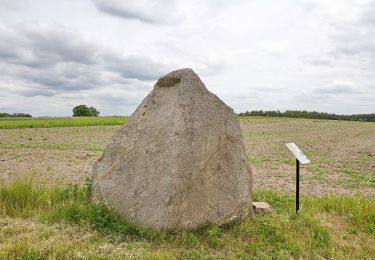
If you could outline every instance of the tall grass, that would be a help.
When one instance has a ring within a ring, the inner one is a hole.
[[[375,255],[375,242],[373,226],[375,222],[375,202],[359,195],[354,197],[342,197],[304,198],[301,214],[295,215],[293,197],[270,190],[256,190],[253,199],[260,201],[266,201],[274,207],[274,213],[219,226],[209,225],[193,230],[185,230],[174,232],[163,231],[159,232],[149,229],[136,227],[112,211],[104,204],[95,204],[90,201],[91,182],[89,178],[83,186],[73,185],[62,187],[47,188],[42,185],[36,185],[30,179],[16,181],[9,185],[0,185],[0,228],[0,258],[36,259],[41,258],[106,258],[183,259],[220,258],[265,259],[289,259],[293,258],[316,259],[323,258],[352,259],[365,258],[369,259]]]
[[[103,117],[79,117],[43,118],[39,118],[7,119],[8,120],[2,119],[0,121],[0,129],[30,128],[41,128],[60,127],[83,126],[109,125],[123,125],[126,121],[128,117],[116,116],[107,116]]]

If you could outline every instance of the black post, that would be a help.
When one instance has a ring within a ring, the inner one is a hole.
[[[296,213],[298,213],[299,209],[299,177],[300,163],[298,159],[296,159]]]

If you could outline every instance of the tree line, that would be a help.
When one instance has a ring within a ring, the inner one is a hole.
[[[320,119],[335,120],[356,121],[375,122],[375,113],[369,114],[363,114],[343,115],[339,115],[331,113],[320,112],[312,111],[287,110],[283,112],[279,111],[280,110],[274,111],[268,111],[258,110],[256,111],[250,111],[252,112],[247,111],[243,113],[239,113],[239,116],[252,116],[275,117],[284,117],[297,118]]]
[[[0,113],[0,117],[33,117],[29,114],[23,113],[15,113],[11,114],[5,113]]]
[[[73,108],[73,117],[96,117],[101,113],[94,107],[89,107],[85,105],[78,105]],[[0,113],[0,118],[3,117],[32,117],[32,115],[24,113],[15,113],[11,114],[7,113]]]

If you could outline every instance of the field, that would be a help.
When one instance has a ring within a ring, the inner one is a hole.
[[[36,259],[41,258],[150,258],[154,259],[175,258],[263,258],[287,259],[294,258],[375,259],[375,135],[375,123],[278,118],[241,118],[241,124],[246,150],[253,172],[255,199],[269,202],[275,208],[274,213],[222,227],[212,225],[193,231],[184,231],[173,233],[139,229],[120,219],[103,205],[92,205],[88,199],[90,182],[85,182],[86,177],[90,176],[92,166],[104,149],[110,137],[119,126],[101,121],[94,126],[42,128],[38,126],[52,127],[55,120],[33,119],[28,121],[42,121],[38,124],[23,122],[29,120],[11,120],[15,124],[11,127],[9,121],[0,120],[0,128],[16,128],[0,130],[0,194],[0,258]],[[289,142],[295,142],[311,160],[312,164],[301,166],[301,214],[295,216],[293,195],[295,184],[295,159],[284,145]],[[76,124],[76,119],[61,119],[61,127]],[[93,120],[107,120],[100,117]]]
[[[359,191],[370,197],[375,197],[375,129],[375,123],[319,120],[274,118],[242,118],[241,124],[247,155],[253,170],[255,188],[272,188],[278,191],[289,193],[294,191],[295,160],[284,144],[290,142],[295,142],[313,162],[301,168],[301,190],[303,194],[318,195],[330,194],[343,195],[352,195]],[[0,180],[10,183],[15,177],[34,175],[39,179],[48,179],[48,183],[83,183],[84,179],[90,175],[92,165],[104,150],[110,137],[119,126],[104,125],[108,123],[123,122],[123,117],[114,122],[112,118],[99,117],[92,120],[102,120],[99,126],[20,129],[0,129],[0,165],[1,171]],[[60,121],[76,122],[75,119],[63,119]],[[49,120],[44,124],[50,125],[57,119]],[[76,120],[83,123],[87,118]],[[0,120],[0,128],[4,122]]]
[[[63,118],[59,117],[55,118],[9,118],[0,118],[0,129],[30,128],[39,128],[60,127],[83,126],[111,125],[120,125],[126,123],[126,117],[116,116],[109,116],[107,117],[67,117]]]
[[[307,119],[260,118],[256,119],[242,119],[242,128],[247,155],[254,171],[255,188],[266,187],[289,193],[294,191],[295,160],[284,143],[295,142],[312,162],[312,163],[301,167],[301,185],[302,193],[313,195],[333,194],[338,195],[352,195],[359,191],[369,197],[375,198],[375,123],[357,122],[351,121],[317,120]]]

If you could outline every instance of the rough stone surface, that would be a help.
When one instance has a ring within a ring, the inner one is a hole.
[[[266,202],[253,202],[253,206],[255,213],[260,214],[266,214],[271,212],[272,211],[272,207]]]
[[[160,78],[154,88],[138,107],[128,120],[127,124],[120,128],[111,139],[105,151],[93,168],[93,201],[105,200],[111,208],[135,224],[152,228],[174,230],[184,228],[193,228],[209,223],[221,224],[235,219],[253,214],[251,195],[252,174],[246,158],[238,117],[233,110],[212,93],[208,91],[197,75],[190,69],[179,69]]]

